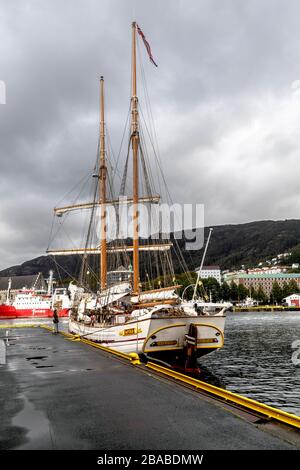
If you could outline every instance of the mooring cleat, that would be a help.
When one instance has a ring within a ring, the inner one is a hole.
[[[79,335],[75,335],[71,338],[68,339],[71,341],[80,341],[80,336]]]
[[[131,360],[131,364],[136,365],[142,364],[141,363],[141,362],[138,354],[136,353],[129,353],[129,355],[132,359]]]

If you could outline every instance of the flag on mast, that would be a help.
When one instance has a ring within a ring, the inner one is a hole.
[[[141,36],[147,51],[149,56],[150,61],[157,67],[159,67],[158,66],[154,60],[152,54],[150,46],[148,42],[145,37],[144,33],[143,33],[140,28],[136,23],[137,30],[140,36]]]

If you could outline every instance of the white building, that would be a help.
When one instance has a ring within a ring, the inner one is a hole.
[[[221,282],[221,271],[219,266],[203,266],[203,267],[200,274],[200,278],[204,279],[211,278],[215,278],[220,284]],[[198,274],[200,268],[198,268],[194,271]]]
[[[284,266],[268,266],[270,267],[251,268],[247,270],[248,274],[270,274],[283,273],[287,272],[288,267]]]
[[[300,295],[298,294],[293,294],[283,299],[284,303],[286,303],[288,307],[295,306],[300,306]]]

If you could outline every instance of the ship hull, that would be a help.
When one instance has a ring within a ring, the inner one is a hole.
[[[41,308],[31,309],[17,309],[13,306],[4,305],[0,305],[0,319],[6,319],[29,318],[51,318],[53,315],[53,310],[45,308],[45,309]],[[68,317],[69,313],[69,309],[65,308],[58,311],[58,317]]]
[[[194,339],[194,352],[197,357],[201,357],[213,351],[222,347],[224,343],[224,338],[225,316],[212,316],[196,317],[187,317],[149,318],[129,321],[125,324],[112,326],[105,328],[93,327],[69,318],[69,331],[74,334],[78,335],[109,348],[125,353],[135,353],[168,362],[170,364],[183,361],[186,354],[189,340],[188,337],[191,325],[196,329],[196,339]],[[193,342],[193,338],[189,341]]]

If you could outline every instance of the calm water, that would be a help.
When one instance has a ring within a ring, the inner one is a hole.
[[[227,315],[225,333],[225,347],[210,355],[204,357],[201,361],[200,366],[203,370],[203,379],[218,386],[223,386],[228,390],[295,414],[300,415],[300,365],[294,365],[292,361],[292,354],[297,350],[292,348],[293,341],[300,340],[300,312],[280,312],[276,313],[258,312],[248,313],[231,313]]]

